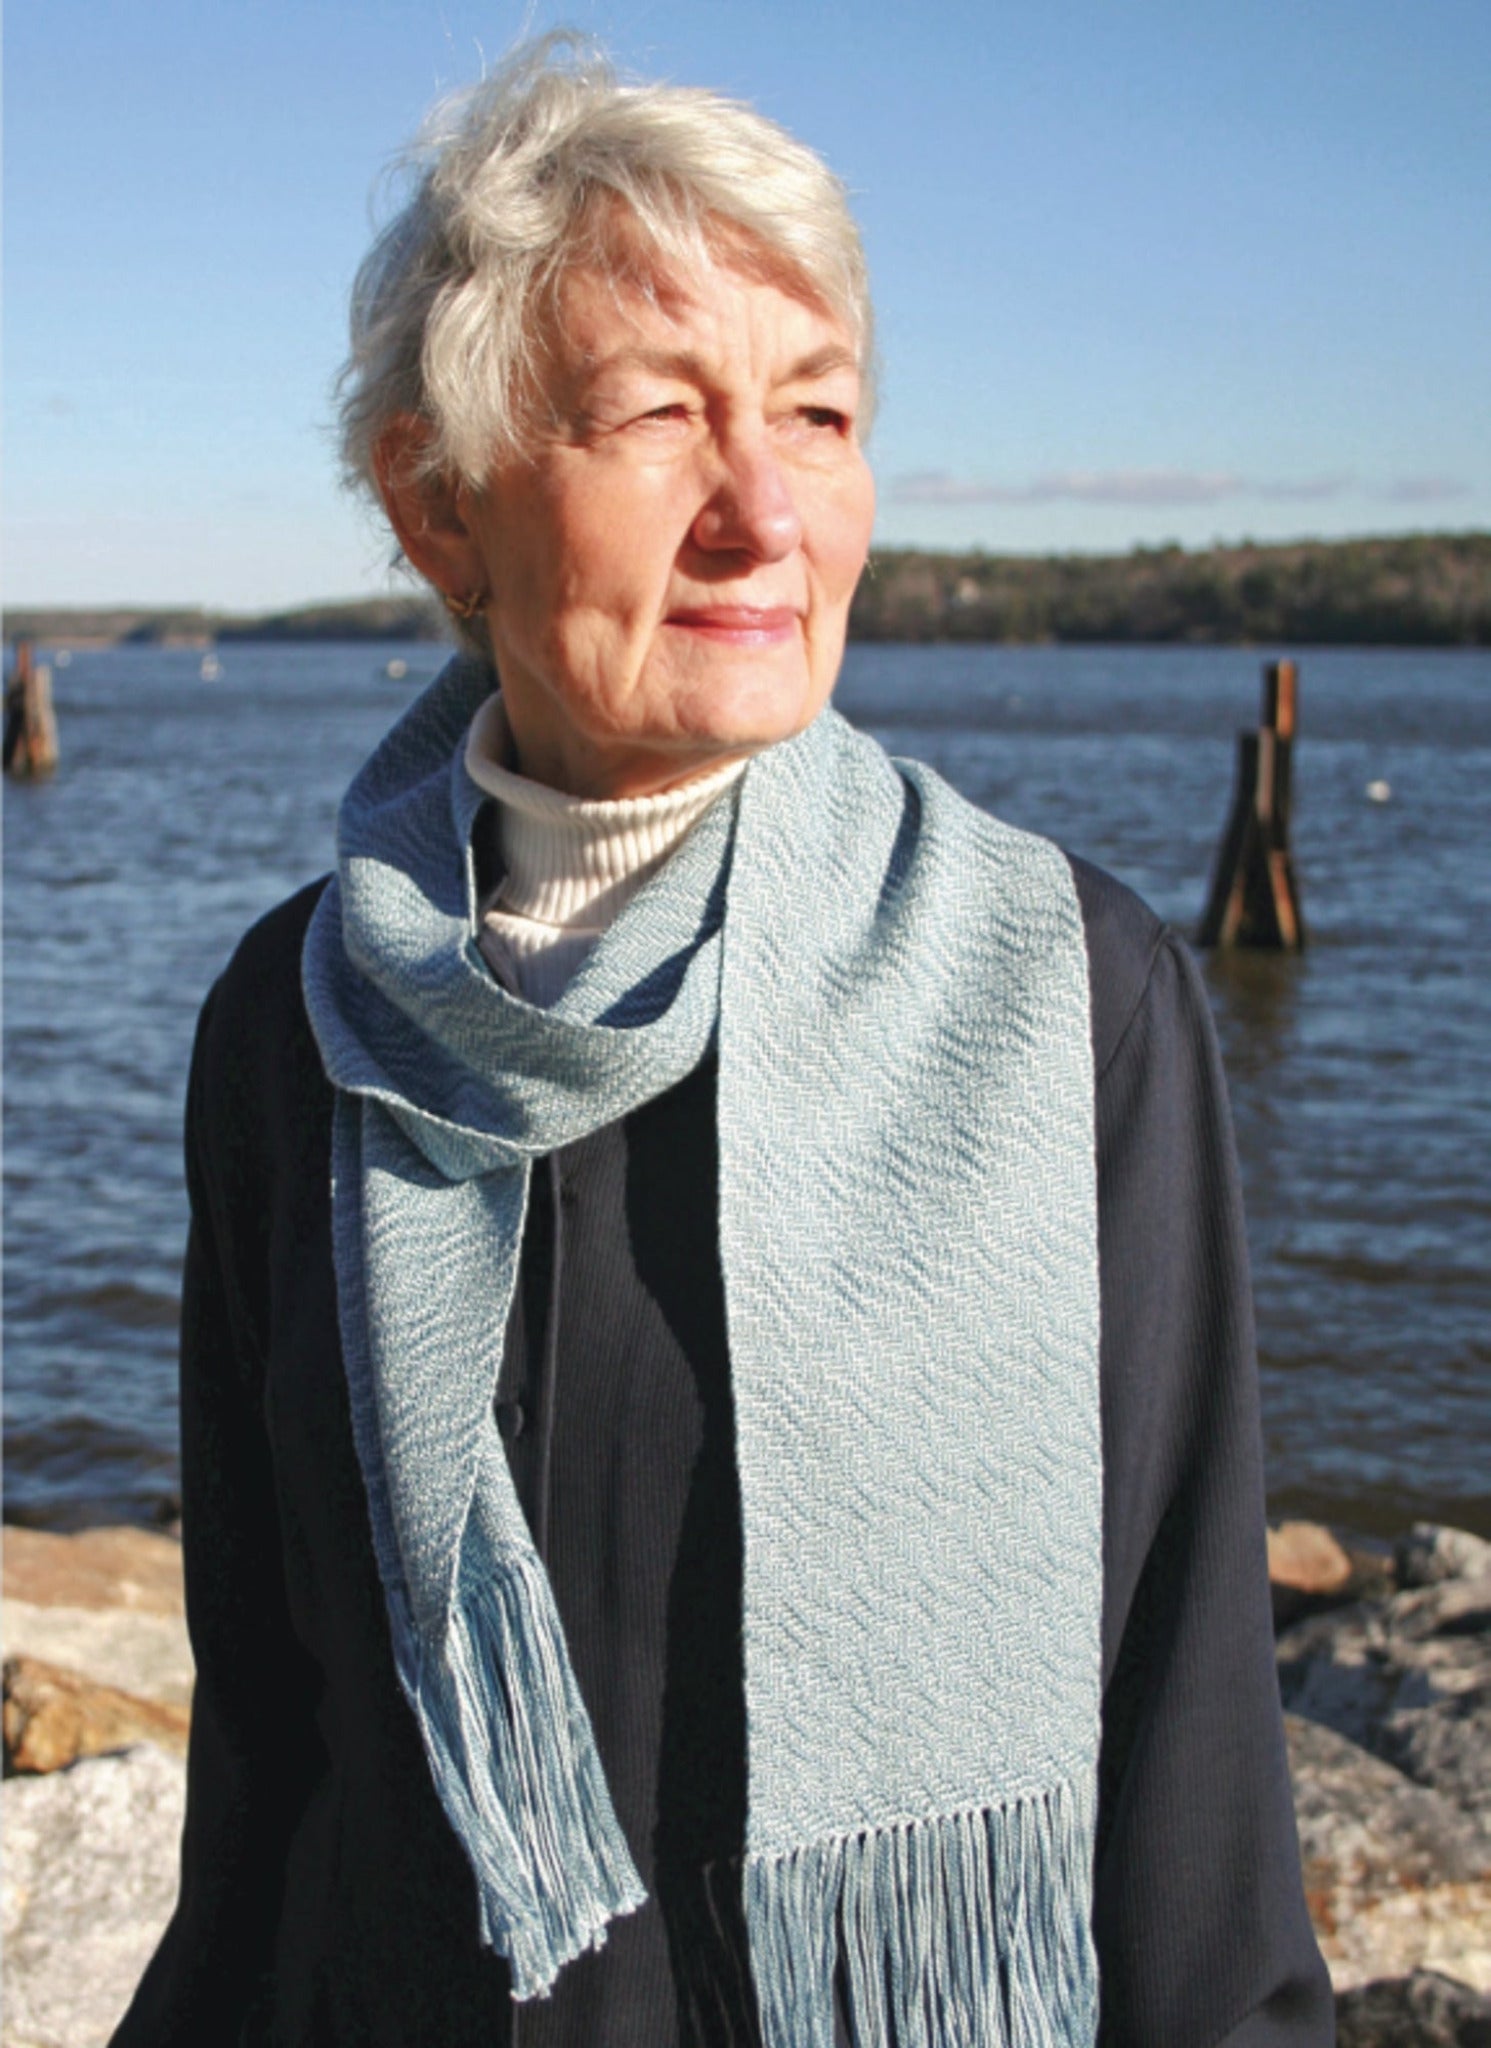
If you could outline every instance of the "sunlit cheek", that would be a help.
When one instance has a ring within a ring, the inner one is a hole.
[[[830,480],[814,508],[810,529],[815,541],[814,550],[825,591],[840,601],[853,591],[867,558],[873,526],[874,496],[868,469],[858,469]]]

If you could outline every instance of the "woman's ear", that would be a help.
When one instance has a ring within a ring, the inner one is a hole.
[[[413,568],[448,599],[464,602],[487,595],[488,576],[480,547],[464,516],[469,494],[459,481],[424,470],[423,461],[432,432],[428,422],[415,413],[398,413],[382,428],[373,450],[373,465],[384,509],[405,556]]]

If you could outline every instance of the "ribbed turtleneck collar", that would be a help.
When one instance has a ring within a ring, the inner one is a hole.
[[[604,801],[580,799],[529,780],[506,765],[512,755],[511,737],[500,696],[494,694],[477,710],[468,739],[465,765],[474,782],[496,802],[503,876],[483,909],[482,949],[503,980],[516,983],[528,1001],[553,1001],[590,949],[715,800],[736,780],[746,764],[740,761],[656,795]]]

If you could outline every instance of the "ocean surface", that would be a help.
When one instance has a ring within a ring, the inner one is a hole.
[[[1270,1507],[1385,1536],[1422,1516],[1491,1531],[1491,654],[1306,650],[1302,657],[1294,846],[1310,943],[1303,956],[1209,958],[1205,970],[1233,1095],[1255,1270]],[[185,1212],[178,1133],[195,1010],[244,927],[331,861],[336,801],[356,765],[441,659],[438,649],[358,646],[225,649],[213,680],[195,653],[141,649],[77,652],[53,673],[63,764],[53,783],[5,788],[5,1513],[35,1523],[170,1516],[176,1496],[174,1348]],[[1185,931],[1195,926],[1232,791],[1235,729],[1256,722],[1263,650],[854,647],[847,660],[839,706],[897,752],[926,758],[975,801],[1107,866]]]

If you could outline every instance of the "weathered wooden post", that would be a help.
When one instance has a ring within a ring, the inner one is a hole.
[[[1209,899],[1197,935],[1197,944],[1209,947],[1241,946],[1296,951],[1305,941],[1289,842],[1292,790],[1292,752],[1297,710],[1297,671],[1294,661],[1282,660],[1265,666],[1262,720],[1258,731],[1238,733],[1237,775],[1232,810],[1214,870]]]
[[[34,779],[51,775],[58,763],[58,740],[51,696],[51,671],[46,665],[34,663],[31,641],[21,640],[17,642],[14,665],[5,687],[5,718],[3,748],[3,770],[17,777]]]

